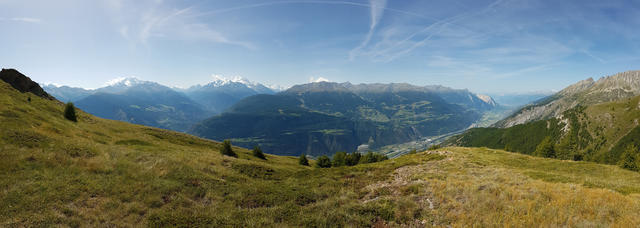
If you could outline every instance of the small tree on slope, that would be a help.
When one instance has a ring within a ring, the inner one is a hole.
[[[260,158],[266,160],[266,158],[264,154],[259,146],[255,146],[252,152],[254,157]]]
[[[321,155],[317,160],[317,164],[316,162],[317,167],[322,168],[327,168],[331,167],[331,161],[328,156],[324,155]]]
[[[308,159],[307,159],[305,154],[301,154],[299,158],[299,163],[300,165],[309,166],[309,162]]]
[[[230,140],[224,140],[223,142],[223,146],[221,150],[220,149],[221,154],[234,157],[237,157],[237,155],[233,150],[231,146],[231,144]]]
[[[546,137],[536,148],[535,154],[538,156],[549,158],[556,158],[556,154],[555,147],[550,137]]]
[[[622,168],[635,171],[639,171],[638,160],[638,149],[637,147],[633,145],[628,145],[621,155],[618,165]]]
[[[76,114],[75,107],[72,102],[68,102],[65,107],[64,112],[64,117],[69,120],[75,122],[77,122],[77,118]]]

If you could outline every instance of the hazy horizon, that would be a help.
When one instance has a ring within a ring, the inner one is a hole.
[[[553,2],[526,0],[471,1],[395,1],[377,0],[363,1],[302,0],[282,1],[161,1],[155,0],[135,1],[113,0],[89,1],[69,0],[52,2],[6,0],[0,2],[0,24],[7,33],[0,40],[7,55],[0,57],[1,68],[16,68],[38,82],[97,89],[113,78],[132,76],[172,87],[183,87],[210,82],[214,74],[229,78],[239,76],[259,83],[288,87],[321,79],[336,82],[367,83],[408,83],[416,85],[439,85],[481,93],[505,93],[558,90],[589,77],[597,78],[636,69],[640,47],[639,36],[631,29],[640,25],[636,17],[640,11],[640,5],[632,1],[571,1]]]

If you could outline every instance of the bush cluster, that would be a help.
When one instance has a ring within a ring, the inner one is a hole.
[[[350,153],[342,152],[338,152],[333,155],[332,159],[325,155],[319,157],[317,160],[316,166],[320,168],[324,168],[346,166],[354,166],[358,164],[362,164],[379,162],[381,161],[388,160],[388,157],[384,155],[371,152],[369,152],[364,156],[358,152]]]

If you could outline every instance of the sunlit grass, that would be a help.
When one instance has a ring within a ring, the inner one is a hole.
[[[640,190],[640,174],[611,166],[585,162],[571,162],[533,157],[496,150],[477,148],[448,148],[408,155],[378,163],[323,169],[298,165],[298,157],[266,155],[266,160],[253,157],[248,149],[234,148],[239,158],[221,156],[219,143],[179,133],[93,117],[80,112],[78,124],[62,118],[63,105],[32,96],[32,102],[27,102],[27,94],[20,94],[4,83],[0,83],[0,218],[0,226],[219,226],[255,227],[310,226],[326,227],[341,226],[365,227],[374,224],[421,226],[470,226],[476,224],[483,226],[637,226],[640,209],[637,194]]]

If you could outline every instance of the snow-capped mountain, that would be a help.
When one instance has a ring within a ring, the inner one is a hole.
[[[171,88],[152,81],[147,81],[134,77],[122,77],[110,80],[103,87],[96,89],[86,89],[48,84],[43,87],[45,91],[64,102],[73,102],[83,110],[100,117],[118,120],[181,131],[185,131],[195,122],[225,110],[243,98],[258,94],[273,94],[277,91],[266,86],[241,77],[236,77],[229,79],[215,75],[212,81],[204,85],[196,85],[187,89]]]
[[[111,80],[106,83],[106,86],[96,89],[96,92],[113,93],[122,93],[132,88],[154,88],[152,87],[161,88],[169,88],[159,84],[155,82],[141,80],[135,77],[122,77]]]
[[[216,113],[220,113],[233,105],[240,100],[246,97],[258,94],[273,94],[277,92],[262,84],[254,82],[242,77],[236,77],[229,79],[215,74],[212,81],[204,85],[196,85],[184,90],[185,94],[211,111]]]

